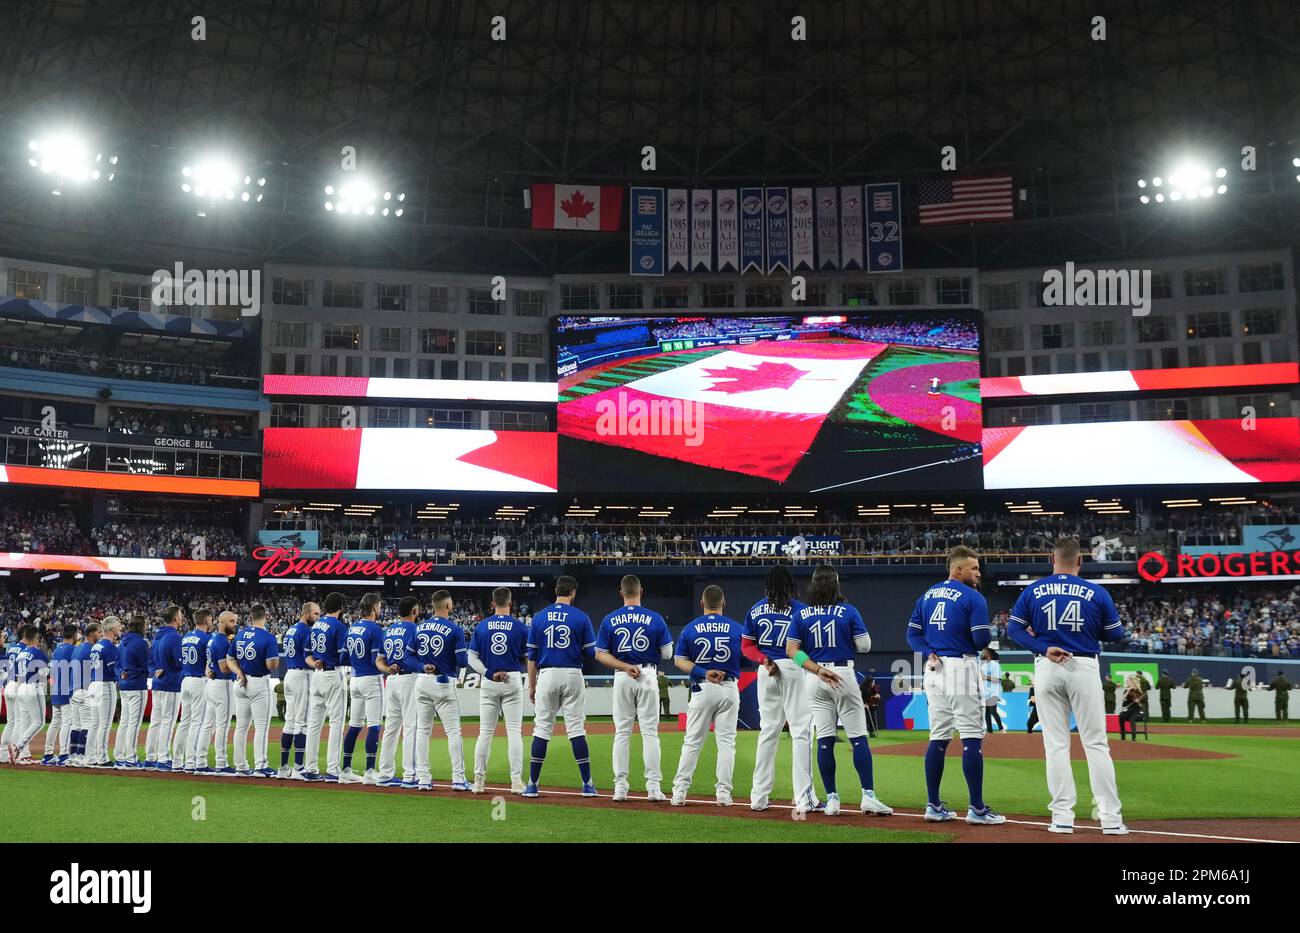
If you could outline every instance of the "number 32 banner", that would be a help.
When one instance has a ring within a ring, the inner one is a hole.
[[[865,185],[866,199],[868,245],[867,272],[891,272],[900,271],[904,268],[903,255],[900,183],[880,183]]]

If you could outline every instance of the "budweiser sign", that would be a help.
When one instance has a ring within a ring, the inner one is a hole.
[[[342,552],[335,552],[332,556],[321,558],[302,558],[300,548],[264,547],[254,549],[253,558],[262,561],[259,576],[268,577],[337,576],[394,577],[417,577],[428,573],[437,565],[433,562],[402,560],[395,557],[367,560],[345,558]]]
[[[1142,555],[1136,563],[1139,576],[1152,583],[1167,579],[1180,579],[1193,580],[1203,578],[1242,577],[1288,577],[1300,574],[1300,551],[1290,552],[1284,551],[1222,554],[1210,553],[1196,555],[1179,553],[1172,563],[1165,555],[1153,551]]]

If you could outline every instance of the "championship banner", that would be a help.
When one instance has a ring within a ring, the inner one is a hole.
[[[816,246],[818,261],[818,268],[822,270],[835,270],[839,268],[840,252],[838,201],[838,191],[833,187],[821,187],[816,190],[815,206],[816,218]]]
[[[714,537],[696,538],[701,555],[719,557],[755,557],[764,558],[784,556],[793,559],[802,559],[840,556],[842,552],[842,542],[838,536],[795,535],[791,536],[767,536],[734,538]]]
[[[863,237],[863,220],[862,185],[854,185],[841,187],[840,208],[840,232],[841,268],[845,270],[859,270],[864,268]]]
[[[632,187],[631,193],[629,252],[629,275],[664,276],[665,245],[664,212],[665,203],[664,188]]]
[[[796,188],[791,191],[790,207],[792,271],[798,272],[809,271],[816,271],[815,252],[815,227],[812,188]]]
[[[684,189],[668,189],[667,194],[667,260],[669,272],[688,272],[690,267],[690,244],[688,192]]]
[[[903,270],[901,199],[899,183],[866,184],[866,199],[868,241],[867,268],[869,272],[894,272]]]
[[[712,272],[712,262],[714,227],[714,192],[710,189],[696,189],[691,192],[691,213],[690,217],[691,245],[690,263],[692,272]]]
[[[742,274],[752,271],[764,273],[764,229],[763,188],[742,188],[741,193],[741,226],[740,257]]]
[[[738,203],[738,193],[736,189],[723,189],[716,192],[716,220],[717,272],[740,272],[740,241]]]
[[[766,271],[769,275],[779,271],[787,273],[791,270],[790,251],[790,216],[789,189],[784,187],[765,188],[764,200],[766,211]]]

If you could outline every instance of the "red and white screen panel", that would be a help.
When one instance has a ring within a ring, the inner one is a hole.
[[[983,378],[979,381],[981,398],[997,398],[1129,392],[1174,391],[1199,389],[1291,384],[1300,382],[1300,363],[1276,363],[1197,367],[1182,369],[1155,369]]]
[[[195,495],[256,498],[260,493],[259,481],[253,480],[119,473],[109,473],[11,465],[0,465],[0,484],[36,485],[75,488]]]
[[[494,381],[486,380],[417,379],[291,375],[268,375],[263,376],[263,392],[269,396],[297,396],[347,398],[404,399],[531,403],[557,403],[557,387],[555,383]]]
[[[0,553],[0,568],[12,570],[54,571],[202,576],[233,576],[236,572],[236,561],[110,557],[70,555],[20,553]]]

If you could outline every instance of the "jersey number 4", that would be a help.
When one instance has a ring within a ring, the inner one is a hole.
[[[946,609],[947,603],[939,600],[936,604],[928,620],[929,624],[933,625],[942,632],[947,621],[946,614]]]
[[[1070,627],[1076,633],[1081,629],[1084,623],[1082,615],[1082,604],[1080,600],[1070,600],[1066,602],[1064,611],[1058,617],[1057,606],[1057,601],[1053,599],[1043,604],[1042,610],[1048,621],[1048,630],[1056,630],[1058,625]]]

